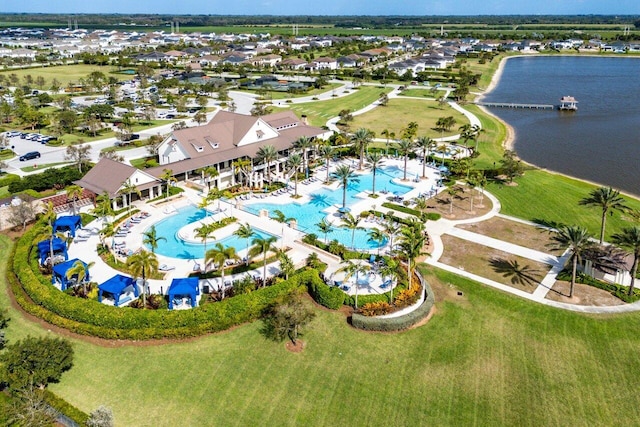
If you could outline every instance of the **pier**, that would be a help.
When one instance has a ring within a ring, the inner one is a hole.
[[[502,103],[484,102],[480,102],[476,105],[488,107],[505,108],[528,109],[555,109],[556,106],[549,104],[532,104],[510,103]]]

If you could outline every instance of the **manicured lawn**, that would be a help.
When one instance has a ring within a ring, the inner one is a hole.
[[[489,183],[487,189],[499,199],[502,205],[502,213],[533,221],[555,222],[570,225],[581,225],[586,227],[595,235],[599,235],[601,220],[601,209],[581,206],[577,203],[597,186],[579,180],[536,169],[526,171],[523,177],[516,178],[517,186],[508,186],[497,183]],[[619,231],[621,227],[628,227],[634,223],[633,219],[627,215],[615,213],[611,216],[607,215],[607,223],[606,232],[607,236]],[[634,209],[640,209],[640,200],[627,198],[628,205]]]
[[[432,99],[437,99],[444,95],[446,92],[442,90],[436,90],[434,94],[430,89],[424,88],[416,89],[407,89],[401,92],[400,91],[400,96],[411,97],[420,97]]]
[[[292,104],[290,108],[298,115],[307,115],[310,124],[314,126],[324,126],[329,119],[337,116],[340,111],[344,109],[348,109],[352,111],[356,111],[368,105],[377,100],[382,92],[388,93],[392,89],[375,86],[364,85],[353,91],[348,96],[324,101],[316,101],[308,103]]]
[[[494,163],[498,166],[503,154],[502,142],[505,140],[507,134],[505,125],[494,117],[486,113],[475,105],[465,105],[464,108],[477,116],[481,122],[482,130],[479,135],[478,142],[478,150],[480,154],[473,162],[474,168],[479,169],[494,169]],[[473,144],[471,141],[469,144]]]
[[[0,72],[8,76],[11,74],[16,74],[22,83],[24,76],[31,75],[35,79],[41,75],[46,81],[44,89],[48,89],[55,77],[60,83],[62,89],[70,83],[77,84],[81,78],[86,78],[91,72],[98,71],[103,73],[108,77],[112,76],[119,80],[126,80],[132,77],[121,74],[111,74],[112,71],[116,71],[118,67],[81,64],[75,64],[73,65],[64,65],[22,69],[8,70]]]
[[[400,138],[403,129],[412,121],[418,123],[418,136],[427,136],[433,138],[438,138],[442,136],[447,136],[459,133],[459,127],[468,122],[465,116],[448,106],[440,107],[436,101],[409,99],[396,99],[390,100],[386,107],[378,107],[361,115],[355,116],[350,125],[351,129],[366,128],[374,132],[378,138],[384,138],[381,132],[385,129],[395,132],[396,138]],[[452,127],[450,131],[442,133],[434,128],[438,118],[452,116],[456,121],[456,125]]]
[[[41,170],[50,167],[58,166],[59,165],[67,164],[70,162],[56,162],[47,164],[42,164],[35,166],[29,166],[21,168],[20,169],[25,172],[32,172],[36,170]]]
[[[434,425],[632,425],[640,414],[636,380],[640,372],[639,314],[601,318],[575,314],[533,304],[442,272],[427,273],[437,293],[437,312],[429,323],[417,329],[398,334],[363,333],[350,328],[341,314],[320,310],[304,338],[308,344],[302,354],[287,353],[282,344],[271,343],[260,335],[260,321],[224,333],[203,337],[190,342],[138,347],[101,347],[74,340],[75,364],[51,390],[87,412],[104,403],[113,408],[118,425],[294,425]],[[12,311],[8,339],[15,340],[28,334],[49,334]],[[464,292],[464,297],[456,296],[449,284]],[[6,257],[6,238],[1,238],[2,255]],[[7,306],[6,293],[1,292],[0,305]]]

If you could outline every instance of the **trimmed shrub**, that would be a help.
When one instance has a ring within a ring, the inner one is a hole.
[[[441,215],[437,213],[433,212],[426,213],[421,211],[404,206],[388,202],[382,204],[383,207],[401,212],[408,214],[413,215],[425,221],[427,220],[431,220],[435,221],[440,219]]]
[[[57,411],[71,419],[80,425],[85,425],[89,417],[89,415],[62,399],[49,390],[45,389],[44,392],[44,401]]]
[[[329,287],[326,283],[317,275],[307,282],[308,292],[317,303],[325,307],[335,310],[339,309],[343,305],[346,294],[343,291],[336,287]]]
[[[352,314],[352,325],[356,328],[371,331],[400,331],[405,330],[413,326],[428,316],[434,304],[434,298],[431,290],[425,282],[427,294],[425,301],[416,309],[410,313],[402,316],[391,318],[370,317],[357,313]]]

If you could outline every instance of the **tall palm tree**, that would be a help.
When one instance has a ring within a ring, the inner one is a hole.
[[[389,244],[390,252],[393,252],[393,247],[394,239],[399,232],[400,228],[398,224],[391,220],[386,220],[383,225],[383,231],[389,240]]]
[[[205,212],[205,217],[207,217],[211,214],[207,208],[211,201],[210,197],[209,199],[209,194],[208,194],[201,197],[200,201],[197,205],[198,208],[204,210]]]
[[[624,198],[620,196],[620,192],[609,187],[600,187],[590,192],[589,196],[580,200],[579,204],[589,206],[600,207],[602,212],[601,220],[600,239],[599,241],[601,245],[604,240],[605,232],[606,216],[608,212],[612,215],[614,210],[621,211],[625,211],[629,209],[625,202]]]
[[[341,227],[351,230],[351,249],[355,249],[354,245],[355,231],[363,228],[359,226],[362,217],[356,216],[354,217],[351,213],[345,212],[341,218],[342,222]]]
[[[199,238],[203,242],[204,246],[204,250],[205,256],[207,253],[207,240],[212,237],[214,230],[212,224],[208,223],[202,223],[200,226],[194,229],[195,237]],[[204,271],[205,275],[207,271],[206,262],[205,264]]]
[[[152,225],[148,230],[143,233],[143,244],[149,245],[151,252],[155,254],[155,250],[156,250],[158,246],[158,242],[167,240],[165,237],[157,235],[157,231],[155,225]]]
[[[558,249],[563,249],[568,248],[572,253],[570,258],[572,262],[572,272],[569,297],[573,296],[575,282],[578,262],[581,261],[582,256],[587,250],[593,246],[592,237],[589,233],[586,228],[579,226],[563,226],[558,229],[556,233],[552,237],[553,245]]]
[[[211,179],[215,178],[219,176],[219,172],[217,168],[213,166],[208,166],[206,167],[201,169],[202,177],[203,182],[206,182],[208,190],[212,189],[211,188],[211,184],[210,186]]]
[[[263,255],[263,282],[266,286],[266,281],[267,277],[266,275],[267,255],[269,251],[276,250],[273,245],[278,239],[274,236],[270,236],[264,238],[258,237],[254,238],[252,242],[253,246],[249,250],[249,255],[252,257],[261,254]]]
[[[359,179],[354,173],[348,165],[339,165],[336,169],[332,174],[332,178],[339,180],[339,185],[343,187],[343,197],[342,208],[344,209],[346,206],[346,195],[349,184],[353,182],[358,182]]]
[[[305,172],[305,178],[309,178],[309,155],[308,150],[314,146],[313,140],[305,136],[303,136],[294,141],[293,146],[295,148],[301,152],[304,160],[303,165]]]
[[[353,133],[350,138],[351,142],[356,150],[359,154],[359,170],[363,169],[365,154],[366,149],[371,142],[373,138],[373,133],[369,130],[364,128],[360,128]]]
[[[84,191],[82,187],[76,184],[73,184],[66,187],[66,193],[67,199],[72,199],[73,215],[76,215],[77,210],[76,203],[82,196]]]
[[[628,295],[633,295],[636,275],[637,274],[638,262],[640,259],[640,227],[636,226],[624,228],[620,233],[617,233],[612,236],[612,240],[615,244],[624,248],[630,252],[633,256],[633,262],[630,271],[631,280],[628,292]]]
[[[151,275],[152,274],[157,273],[159,264],[156,255],[153,253],[145,250],[141,250],[127,258],[127,264],[133,276],[136,277],[141,276],[142,283],[143,308],[146,308],[146,290],[147,292],[146,280],[147,274]]]
[[[232,234],[241,238],[245,239],[246,243],[246,247],[247,253],[246,262],[247,266],[249,263],[249,259],[248,255],[249,251],[249,239],[255,235],[255,232],[251,226],[248,222],[240,224],[238,228]]]
[[[347,260],[340,262],[343,266],[339,268],[336,272],[345,272],[345,281],[354,276],[355,276],[355,309],[359,308],[358,307],[358,282],[359,274],[366,274],[370,270],[370,266],[365,264],[355,262],[351,260]]]
[[[173,175],[173,171],[170,169],[166,168],[162,170],[164,171],[160,177],[161,180],[165,182],[166,188],[166,194],[165,198],[168,198],[169,194],[169,188],[171,184],[177,182],[176,178]]]
[[[448,151],[448,147],[444,144],[442,144],[437,146],[436,151],[442,155],[441,162],[441,166],[445,165],[444,164],[445,159],[445,155]]]
[[[430,150],[433,146],[434,142],[430,137],[422,136],[417,138],[416,143],[416,147],[420,148],[422,152],[422,162],[423,166],[422,173],[422,179],[426,178],[426,163],[428,155]]]
[[[277,160],[279,156],[277,150],[274,145],[268,144],[259,148],[256,154],[256,157],[258,161],[266,164],[265,174],[267,178],[269,185],[271,184],[271,163]]]
[[[119,193],[127,195],[127,199],[128,213],[130,214],[131,210],[132,198],[132,194],[137,194],[141,198],[141,193],[137,186],[132,183],[128,178],[123,184],[119,191]]]
[[[113,215],[114,213],[113,207],[111,202],[111,198],[108,192],[104,190],[104,192],[97,196],[95,202],[95,206],[92,212],[102,219],[104,225],[106,222],[108,217]]]
[[[251,164],[251,160],[244,158],[240,158],[242,159],[238,159],[231,164],[234,170],[234,175],[239,173],[240,177],[240,186],[244,186],[245,181],[244,178],[248,179],[247,180],[247,185],[249,185],[249,179],[251,172],[252,167]]]
[[[325,182],[329,182],[329,168],[331,159],[335,156],[336,153],[335,148],[329,145],[320,145],[319,150],[320,156],[325,160],[326,172],[326,177]]]
[[[407,163],[408,157],[413,151],[415,147],[415,143],[411,140],[407,139],[403,139],[398,142],[398,151],[404,158],[404,169],[403,180],[407,181]]]
[[[389,258],[385,260],[384,264],[380,266],[379,271],[382,277],[389,281],[397,280],[398,276],[398,265],[397,261],[393,258]],[[390,286],[390,304],[393,304],[393,286]]]
[[[288,280],[290,274],[292,274],[295,270],[295,266],[291,257],[284,251],[279,250],[277,255],[279,262],[279,267],[282,275],[284,275],[285,280]]]
[[[325,244],[327,244],[327,235],[332,232],[333,232],[333,224],[325,218],[322,218],[321,222],[316,223],[316,227],[324,234],[325,238]]]
[[[271,218],[278,222],[283,224],[287,223],[287,224],[291,221],[295,219],[296,218],[290,217],[286,217],[286,215],[280,210],[276,209],[272,211],[272,215]]]
[[[239,258],[234,247],[228,246],[224,246],[218,242],[215,247],[206,252],[205,257],[205,271],[207,265],[212,262],[218,265],[221,270],[221,299],[224,299],[225,295],[225,271],[227,267],[227,260],[238,260]]]
[[[407,225],[403,226],[400,232],[400,245],[402,252],[402,256],[407,260],[408,266],[408,285],[410,289],[412,285],[412,276],[415,265],[415,261],[419,256],[427,254],[422,250],[426,241],[426,237],[424,231],[424,223],[416,218],[412,218],[412,221]]]
[[[376,175],[377,171],[384,163],[383,157],[380,152],[374,151],[366,155],[367,162],[370,164],[372,171],[373,176],[372,177],[372,193],[375,197],[375,191]]]
[[[87,280],[86,279],[89,268],[95,264],[93,261],[85,265],[81,260],[77,260],[65,273],[67,279],[72,279],[75,275],[77,278],[77,283],[82,284],[83,288],[83,292],[86,298],[87,293],[86,284]]]
[[[294,179],[294,196],[298,198],[297,188],[298,190],[298,172],[300,168],[303,164],[303,160],[299,153],[293,153],[287,158],[286,163],[289,169],[289,173],[291,173]]]
[[[43,219],[46,224],[43,234],[49,241],[50,259],[51,265],[52,269],[54,265],[54,259],[53,242],[56,235],[54,232],[54,224],[56,220],[57,216],[54,209],[52,202],[47,202],[45,206],[45,211],[43,214]]]
[[[380,254],[380,244],[385,241],[386,236],[384,232],[378,228],[377,227],[373,227],[368,230],[367,233],[369,237],[368,241],[378,243],[378,247],[377,250],[379,256]]]

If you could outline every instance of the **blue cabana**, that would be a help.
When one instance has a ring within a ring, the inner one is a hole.
[[[102,303],[102,297],[104,292],[107,292],[113,295],[114,299],[114,305],[117,306],[122,303],[129,301],[131,299],[120,301],[120,297],[127,287],[132,286],[135,297],[139,297],[139,292],[134,279],[133,278],[117,274],[105,282],[99,285],[98,301]]]
[[[173,310],[174,306],[173,302],[175,297],[180,296],[189,296],[191,300],[191,306],[195,307],[197,302],[196,299],[197,295],[199,295],[199,285],[197,277],[191,277],[189,278],[174,278],[172,282],[168,291],[169,303],[168,308]]]
[[[55,236],[51,243],[49,239],[41,241],[37,244],[38,250],[38,255],[40,260],[40,264],[44,264],[47,258],[49,258],[51,252],[50,243],[53,247],[53,255],[63,255],[65,260],[69,259],[68,258],[66,241],[62,239]]]
[[[69,260],[59,264],[57,264],[53,267],[52,282],[53,283],[59,282],[63,291],[68,287],[69,278],[67,276],[67,271],[72,268],[78,262],[82,263],[85,268],[85,274],[84,281],[88,281],[90,276],[87,264],[80,260],[76,258],[76,259]],[[71,279],[75,278],[78,283],[83,281],[78,278],[78,275],[74,275]]]
[[[69,231],[72,237],[75,237],[76,230],[81,228],[81,217],[77,215],[71,216],[64,216],[58,217],[55,221],[53,225],[53,232],[64,232]]]

